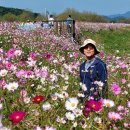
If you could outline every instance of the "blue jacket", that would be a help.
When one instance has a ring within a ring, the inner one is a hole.
[[[67,25],[70,25],[71,24],[72,26],[73,20],[71,17],[68,17],[67,19],[67,23],[66,21]]]
[[[97,57],[95,57],[95,59],[93,63],[89,66],[87,70],[85,70],[85,67],[86,61],[81,64],[80,67],[80,82],[84,83],[87,89],[84,93],[85,95],[92,96],[95,98],[99,98],[104,97],[106,89],[107,79],[108,75],[107,77],[107,70],[106,65],[102,60]],[[104,85],[103,85],[101,93],[99,95],[99,91],[98,90],[98,95],[95,95],[95,91],[96,93],[98,89],[99,90],[97,87],[98,87],[95,83],[94,85],[94,81],[100,81],[104,83]]]

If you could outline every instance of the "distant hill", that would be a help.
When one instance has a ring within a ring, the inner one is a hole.
[[[32,13],[34,17],[36,17],[41,14],[37,13],[34,13],[30,11],[24,10],[23,9],[11,8],[0,6],[0,16],[2,16],[9,13],[16,15],[16,16],[22,14],[24,12],[28,12]]]
[[[127,12],[123,14],[118,14],[106,16],[105,17],[110,20],[118,20],[122,18],[128,19],[129,17],[130,19],[130,11]]]

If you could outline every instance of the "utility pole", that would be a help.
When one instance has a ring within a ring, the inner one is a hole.
[[[47,16],[46,7],[45,9],[45,16]]]

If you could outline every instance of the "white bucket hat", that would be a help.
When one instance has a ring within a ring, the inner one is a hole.
[[[96,42],[94,40],[90,39],[86,39],[83,43],[83,45],[81,45],[80,49],[79,49],[82,54],[84,54],[84,50],[83,52],[84,49],[88,44],[92,44],[94,46],[95,50],[95,54],[99,54],[101,52],[97,49],[96,44]]]

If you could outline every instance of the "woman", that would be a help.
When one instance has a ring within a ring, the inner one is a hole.
[[[99,58],[96,55],[100,53],[97,48],[96,46],[96,42],[94,40],[90,39],[86,39],[83,44],[79,49],[81,53],[85,55],[86,59],[80,66],[80,81],[82,84],[82,89],[84,85],[85,87],[86,88],[81,90],[84,92],[85,96],[89,96],[94,98],[94,100],[98,100],[107,96],[107,71],[105,63]]]

